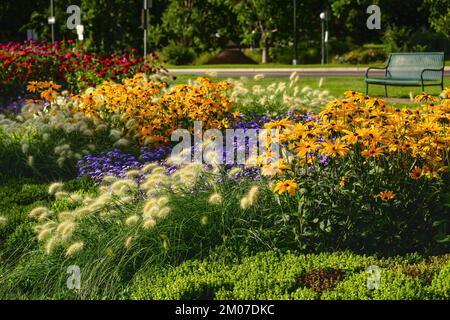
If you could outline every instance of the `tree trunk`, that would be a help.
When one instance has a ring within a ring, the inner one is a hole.
[[[270,60],[269,53],[269,46],[266,46],[262,48],[262,64],[265,64],[271,61],[268,60]]]

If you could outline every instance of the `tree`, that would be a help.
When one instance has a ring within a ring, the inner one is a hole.
[[[450,37],[450,0],[424,0],[424,8],[429,10],[429,15],[428,20],[430,24],[436,31],[441,33],[447,37]]]
[[[346,35],[350,35],[355,41],[358,44],[366,43],[370,41],[376,41],[382,38],[383,34],[388,30],[397,29],[417,30],[428,25],[427,18],[427,12],[421,9],[423,0],[409,0],[406,2],[402,0],[330,0],[330,4],[334,15],[340,23],[337,27],[340,27]],[[374,4],[380,6],[381,10],[381,24],[382,29],[378,31],[374,30],[368,30],[366,26],[368,15],[366,12],[367,7]]]
[[[237,18],[243,36],[242,43],[247,44],[252,43],[255,36],[259,38],[259,45],[262,50],[262,63],[267,63],[269,59],[269,48],[274,44],[276,37],[286,29],[286,25],[290,25],[286,18],[289,14],[289,8],[292,1],[288,0],[273,1],[269,0],[230,0],[229,4]]]
[[[167,44],[170,40],[186,47],[192,47],[198,51],[204,51],[225,46],[228,41],[235,41],[239,39],[235,30],[236,21],[235,17],[223,0],[171,0],[162,16],[161,27],[164,35],[159,44]]]

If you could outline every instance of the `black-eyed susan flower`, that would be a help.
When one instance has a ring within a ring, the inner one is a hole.
[[[395,198],[396,194],[391,191],[387,190],[380,192],[378,196],[379,196],[382,201],[386,201],[386,202],[391,200]]]
[[[380,147],[371,147],[367,149],[361,151],[361,154],[367,158],[371,158],[372,157],[374,158],[379,157],[383,155],[383,149]]]
[[[409,175],[412,179],[417,180],[421,178],[422,176],[422,169],[420,167],[416,166],[415,166],[413,170],[409,173]]]
[[[276,185],[274,191],[280,194],[287,192],[291,195],[294,196],[299,188],[298,184],[293,180],[286,180],[284,181],[279,181]]]
[[[26,88],[28,92],[35,93],[37,91],[38,87],[38,82],[36,81],[33,81],[29,82],[29,83]]]
[[[337,138],[334,142],[332,141],[327,141],[323,143],[322,144],[323,150],[322,148],[321,152],[329,156],[334,157],[341,156],[341,157],[345,156],[348,152],[348,149],[346,144],[342,142],[342,138]]]

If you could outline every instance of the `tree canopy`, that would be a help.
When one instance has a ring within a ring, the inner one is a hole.
[[[255,44],[268,54],[268,48],[280,46],[292,46],[294,36],[293,23],[293,2],[297,1],[297,32],[299,41],[306,48],[311,44],[319,44],[321,39],[320,32],[321,28],[319,13],[327,9],[332,13],[329,25],[331,38],[346,43],[360,44],[381,42],[394,33],[394,38],[419,32],[429,32],[440,33],[440,37],[448,39],[450,32],[450,2],[446,0],[410,0],[406,2],[402,0],[313,0],[153,0],[153,6],[150,10],[150,21],[148,40],[152,50],[161,49],[170,43],[183,47],[188,47],[198,52],[209,51],[232,45],[237,46],[247,46]],[[133,47],[138,48],[142,47],[141,11],[144,0],[55,0],[56,32],[57,39],[76,39],[76,33],[65,26],[67,17],[66,8],[72,4],[80,6],[82,23],[85,27],[86,44],[96,44],[99,50],[110,51]],[[2,0],[0,4],[0,42],[25,40],[27,29],[35,29],[41,39],[51,39],[47,18],[50,14],[50,0]],[[367,30],[366,25],[367,15],[366,10],[370,4],[380,5],[382,12],[382,30]]]

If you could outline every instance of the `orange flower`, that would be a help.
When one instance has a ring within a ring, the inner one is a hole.
[[[344,187],[346,183],[349,179],[349,177],[347,176],[343,176],[343,178],[342,176],[339,184],[341,188],[345,188]]]
[[[296,153],[297,151],[297,156],[302,157],[303,157],[308,153],[312,153],[316,151],[317,147],[317,145],[314,140],[308,140],[310,141],[303,140],[301,141],[300,141],[295,149]]]
[[[386,190],[384,191],[379,193],[379,195],[378,195],[382,201],[387,201],[392,200],[396,196],[392,191]]]
[[[417,180],[421,178],[422,176],[422,169],[416,166],[415,167],[412,171],[411,171],[409,175],[412,179]]]
[[[368,158],[373,157],[375,158],[380,156],[383,155],[383,149],[380,147],[375,147],[377,148],[371,147],[370,148],[362,151],[361,152],[362,155]]]

